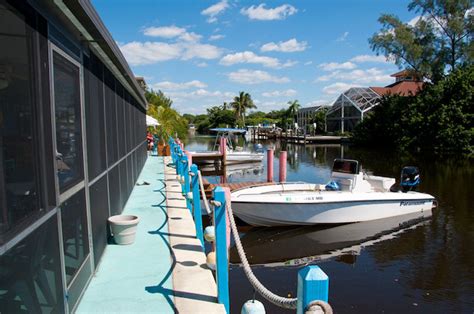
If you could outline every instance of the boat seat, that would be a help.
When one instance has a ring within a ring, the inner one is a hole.
[[[341,189],[341,191],[352,191],[353,187],[353,180],[348,178],[334,178],[334,181],[337,182]]]

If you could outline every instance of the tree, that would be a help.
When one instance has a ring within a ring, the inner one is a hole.
[[[298,111],[300,107],[298,100],[292,100],[294,101],[289,101],[288,104],[289,106],[287,110],[288,116],[294,121]]]
[[[145,96],[149,105],[152,105],[156,107],[160,107],[161,106],[171,108],[173,102],[170,98],[166,97],[164,93],[160,90],[157,92],[151,89],[146,91],[145,92]]]
[[[374,108],[355,129],[353,133],[353,142],[360,144],[367,144],[373,146],[383,146],[392,147],[413,152],[423,151],[428,152],[448,153],[459,152],[472,155],[474,151],[474,106],[471,106],[474,102],[474,65],[457,69],[451,73],[445,78],[434,84],[427,84],[422,91],[415,96],[404,97],[397,95],[393,95],[383,98],[379,105]]]
[[[234,110],[236,117],[237,120],[241,120],[243,125],[245,125],[245,113],[248,109],[257,108],[255,104],[253,102],[249,93],[244,93],[246,92],[241,91],[238,96],[235,96],[233,100],[230,104]]]
[[[160,124],[156,129],[161,140],[166,143],[168,138],[176,135],[181,138],[187,137],[187,127],[188,123],[186,119],[181,116],[176,110],[171,108],[173,102],[161,91],[156,92],[152,90],[148,90],[144,92],[148,103],[147,114],[157,119]]]
[[[371,47],[376,53],[385,55],[388,59],[392,60],[400,67],[407,68],[416,72],[423,77],[436,81],[442,78],[448,67],[451,72],[460,64],[472,63],[473,57],[473,48],[472,40],[474,27],[473,22],[473,14],[470,10],[471,5],[469,0],[414,0],[409,4],[408,9],[422,14],[415,24],[403,23],[395,15],[384,14],[378,19],[382,26],[381,31],[373,35],[369,40]]]

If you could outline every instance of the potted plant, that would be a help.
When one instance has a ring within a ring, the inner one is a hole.
[[[115,215],[110,217],[109,217],[108,221],[110,226],[111,232],[113,236],[114,240],[117,244],[125,245],[133,243],[135,239],[137,226],[139,222],[139,217],[134,215]]]

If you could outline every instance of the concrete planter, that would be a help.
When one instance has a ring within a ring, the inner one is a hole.
[[[139,222],[139,217],[132,215],[117,215],[111,216],[108,220],[114,240],[118,244],[125,245],[134,243],[137,226]]]

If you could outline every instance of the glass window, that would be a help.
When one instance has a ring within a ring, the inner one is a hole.
[[[33,62],[33,29],[27,24],[31,22],[32,17],[27,18],[1,0],[0,1],[0,155],[0,243],[4,242],[8,232],[13,230],[15,226],[24,225],[40,212],[40,199],[38,159],[38,134],[36,127],[36,107],[33,88],[34,76],[31,71],[34,67]]]
[[[107,220],[109,216],[108,198],[107,189],[107,176],[104,176],[89,188],[90,197],[90,204],[91,220],[93,244],[95,266],[97,265],[107,244],[108,232]]]
[[[122,212],[121,200],[120,196],[121,194],[120,187],[120,173],[118,165],[108,171],[109,187],[109,197],[110,211],[111,215],[116,215]]]
[[[59,184],[61,193],[66,190],[83,179],[82,137],[81,132],[81,115],[80,92],[80,71],[78,67],[56,52],[53,52],[54,97],[55,107],[56,133],[56,156]]]
[[[116,102],[115,85],[115,81],[111,72],[104,66],[105,91],[106,113],[106,123],[107,145],[107,153],[108,163],[109,167],[118,160],[118,151],[117,116]]]
[[[61,204],[60,208],[61,212],[62,231],[63,237],[63,245],[65,260],[65,270],[68,285],[76,273],[89,253],[89,249],[87,225],[86,206],[84,189],[83,189]]]
[[[102,63],[92,53],[90,58],[84,56],[84,63],[85,73],[84,77],[85,89],[85,97],[86,125],[87,145],[88,167],[89,180],[91,180],[104,171],[106,167],[106,157],[104,117],[103,76]]]
[[[59,242],[57,228],[57,216],[53,215],[46,222],[7,252],[0,257],[0,313],[64,313],[64,302],[59,251]]]

